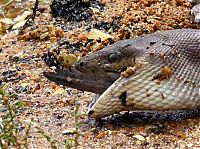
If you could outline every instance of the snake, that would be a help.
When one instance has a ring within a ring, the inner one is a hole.
[[[122,40],[108,46],[96,52],[88,54],[80,59],[71,70],[63,69],[57,69],[53,71],[44,72],[44,76],[50,80],[63,85],[80,90],[92,92],[96,94],[88,109],[88,116],[92,118],[102,118],[122,111],[141,110],[155,110],[160,111],[189,109],[190,110],[200,108],[200,31],[196,29],[175,29],[173,30],[160,31],[150,34],[144,35],[130,39]]]

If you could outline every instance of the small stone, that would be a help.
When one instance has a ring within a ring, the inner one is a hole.
[[[141,141],[145,141],[145,138],[141,135],[134,135],[133,138],[135,138]]]
[[[49,32],[46,32],[40,35],[40,39],[42,40],[49,36]]]
[[[72,78],[71,77],[67,77],[67,81],[70,82],[72,81]]]
[[[100,132],[97,136],[98,139],[102,139],[103,138],[108,134],[108,131],[102,131],[104,132]]]
[[[76,129],[74,128],[69,128],[66,130],[62,131],[63,136],[64,135],[75,134],[76,133]]]

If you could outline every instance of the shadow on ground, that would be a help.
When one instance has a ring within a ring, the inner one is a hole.
[[[174,123],[183,121],[189,119],[194,119],[200,117],[200,109],[195,109],[197,110],[189,110],[169,111],[164,112],[156,111],[152,111],[128,112],[121,114],[117,114],[104,118],[100,120],[93,120],[89,119],[86,123],[92,126],[100,127],[100,128],[104,127],[108,125],[112,125],[113,127],[114,128],[124,126],[128,127],[139,126],[143,126],[151,124],[157,125],[158,124],[163,124],[167,122],[174,122]]]

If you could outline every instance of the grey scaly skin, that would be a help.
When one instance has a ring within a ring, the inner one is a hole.
[[[163,111],[167,110],[192,109],[199,108],[200,104],[200,31],[193,29],[178,29],[176,30],[163,31],[130,39],[117,42],[101,50],[83,57],[78,64],[75,65],[75,69],[71,72],[64,70],[57,70],[57,72],[44,72],[44,75],[49,79],[59,84],[62,84],[74,88],[93,92],[98,94],[95,99],[89,107],[88,111],[89,117],[95,118],[99,118],[123,111],[136,110],[158,110]],[[125,70],[125,68],[137,66],[138,62],[142,65],[137,68],[135,72],[128,77],[119,77],[121,72]],[[166,78],[162,79],[163,71],[164,68],[168,68],[172,73]],[[67,81],[67,77],[71,77],[70,81]]]
[[[187,1],[194,5],[192,9],[191,10],[191,15],[192,13],[195,17],[195,21],[196,23],[200,23],[200,0],[189,0]]]

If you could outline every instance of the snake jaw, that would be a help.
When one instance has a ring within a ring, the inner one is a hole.
[[[57,69],[53,72],[43,72],[44,76],[48,79],[58,84],[59,84],[70,87],[70,88],[74,88],[79,90],[92,92],[98,94],[102,94],[118,77],[119,79],[120,74],[115,72],[106,72],[104,71],[100,68],[88,69],[82,68],[76,69],[74,68],[70,70],[70,71],[66,69],[60,70],[62,69]]]
[[[104,93],[100,95],[96,95],[96,96],[93,100],[91,105],[89,107],[87,112],[89,117],[92,118],[102,118],[110,115],[116,113],[118,113],[125,110],[130,109],[130,110],[133,108],[126,105],[127,96],[127,92],[123,89],[122,88],[120,92],[115,92],[116,87],[118,84],[123,78],[119,77]]]

